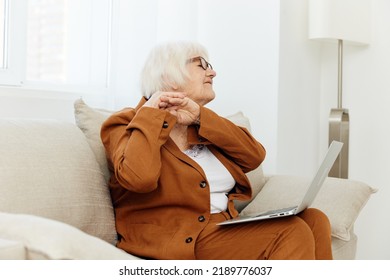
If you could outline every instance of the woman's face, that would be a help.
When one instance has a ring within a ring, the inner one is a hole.
[[[196,102],[201,105],[205,105],[211,101],[215,98],[215,94],[213,88],[213,79],[216,75],[216,72],[212,68],[212,66],[202,57],[198,56],[188,60],[188,64],[187,65],[189,73],[189,79],[182,89],[181,87],[179,90],[185,92],[187,96]]]

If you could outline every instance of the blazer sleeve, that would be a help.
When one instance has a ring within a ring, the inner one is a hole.
[[[153,191],[157,186],[158,179],[160,175],[161,163],[161,157],[160,148],[166,142],[173,127],[176,122],[176,118],[168,112],[147,107],[143,107],[136,111],[133,109],[125,109],[113,115],[104,122],[101,129],[101,138],[106,151],[107,157],[113,171],[116,179],[121,186],[131,191],[143,193]]]
[[[255,139],[246,128],[240,127],[225,118],[219,116],[211,110],[205,107],[201,107],[199,135],[217,147],[228,157],[238,165],[246,173],[258,167],[263,161],[265,159],[266,151],[262,144]]]

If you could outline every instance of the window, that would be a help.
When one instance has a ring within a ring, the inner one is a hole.
[[[66,47],[65,47],[67,31],[68,7],[65,0],[28,0],[27,31],[26,81],[35,81],[59,83],[64,83],[67,81],[66,72]]]
[[[21,85],[23,73],[22,63],[24,59],[24,55],[23,50],[25,49],[24,44],[23,35],[25,32],[22,25],[25,10],[23,8],[22,1],[0,0],[0,20],[1,24],[0,29],[0,52],[0,85]]]
[[[4,21],[6,29],[0,27],[5,35],[1,37],[7,41],[7,31],[9,42],[2,45],[11,50],[11,45],[18,46],[12,53],[6,53],[5,61],[9,60],[9,64],[0,78],[0,84],[11,84],[34,88],[45,88],[50,89],[59,85],[65,90],[104,90],[108,85],[108,72],[110,60],[111,20],[111,10],[112,0],[26,0],[18,1],[0,0],[0,4],[9,2],[9,25]],[[14,73],[14,79],[9,75],[2,75],[8,73]],[[7,4],[2,4],[3,10],[7,10]],[[3,16],[7,13],[0,11]]]

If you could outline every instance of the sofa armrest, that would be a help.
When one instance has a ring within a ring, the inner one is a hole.
[[[140,259],[129,254],[107,242],[94,236],[88,234],[70,225],[57,221],[32,215],[4,213],[0,212],[0,224],[5,226],[0,227],[0,240],[4,240],[2,242],[3,252],[0,248],[0,258],[7,259],[23,258],[26,259],[49,259],[96,260],[100,259],[109,260],[117,259],[121,260]],[[22,249],[26,255],[22,255]]]
[[[311,207],[321,209],[328,217],[332,227],[332,236],[347,241],[351,239],[350,230],[361,211],[371,196],[376,190],[364,183],[345,179],[332,178],[328,177],[325,181]],[[241,211],[241,215],[251,214],[265,211],[277,208],[281,208],[299,204],[309,186],[310,179],[301,177],[293,176],[275,175],[273,176],[268,176],[266,183],[258,195]]]
[[[26,258],[26,251],[24,246],[22,242],[15,241],[6,239],[0,238],[0,260],[25,260]]]

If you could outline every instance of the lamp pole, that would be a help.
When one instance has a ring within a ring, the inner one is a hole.
[[[331,109],[329,120],[329,145],[334,140],[344,143],[342,150],[339,155],[329,173],[330,177],[344,178],[348,178],[348,168],[349,146],[349,115],[348,110],[342,107],[342,89],[343,67],[343,40],[339,39],[338,42],[338,97],[337,108]]]
[[[338,104],[337,108],[341,109],[342,107],[342,88],[343,70],[343,40],[339,39],[338,40]]]

